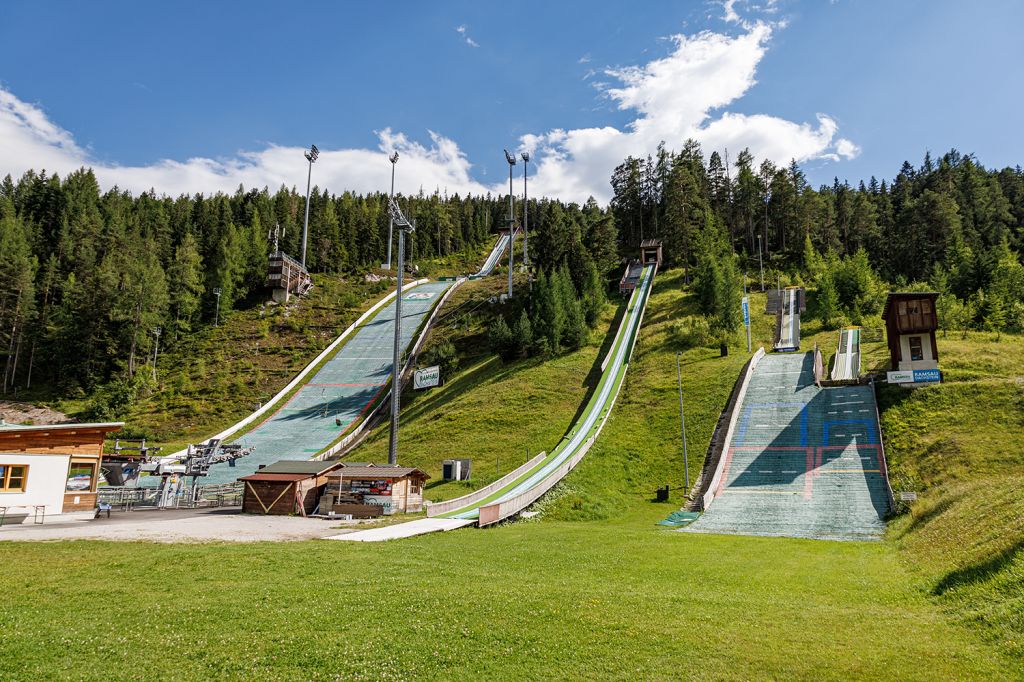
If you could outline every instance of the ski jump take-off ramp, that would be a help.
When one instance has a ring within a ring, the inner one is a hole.
[[[281,459],[311,459],[329,454],[338,447],[337,440],[353,435],[373,406],[389,395],[395,316],[394,294],[389,294],[350,327],[265,407],[214,438],[226,439],[252,424],[257,425],[236,440],[256,448],[253,453],[234,462],[234,467],[226,463],[213,466],[204,483],[227,483],[256,471],[259,467]],[[403,287],[403,302],[401,346],[408,349],[425,319],[462,280],[435,281],[419,280]],[[508,245],[508,234],[502,234],[476,277],[490,274]],[[343,346],[307,380],[308,373],[343,342]]]
[[[781,300],[779,301],[780,309],[778,316],[778,326],[775,347],[775,351],[798,351],[800,346],[800,289],[796,287],[790,287],[782,291]]]
[[[427,512],[428,518],[392,526],[335,536],[331,539],[358,541],[381,541],[471,525],[487,526],[514,516],[524,510],[566,476],[578,463],[594,443],[610,414],[625,377],[656,272],[656,265],[646,265],[643,270],[640,280],[628,303],[611,348],[602,365],[602,376],[582,414],[550,453],[543,453],[499,480],[469,495],[440,503],[430,504]]]
[[[860,337],[861,331],[858,327],[841,329],[837,353],[831,374],[832,381],[853,381],[859,378],[861,366],[860,347]]]

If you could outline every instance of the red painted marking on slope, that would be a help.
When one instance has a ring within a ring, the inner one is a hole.
[[[732,456],[734,448],[728,448],[726,452],[726,459],[723,468],[723,473],[722,478],[719,483],[718,489],[714,492],[716,497],[725,488],[732,460]]]
[[[813,484],[813,478],[816,474],[815,462],[816,464],[815,447],[809,447],[805,449],[806,463],[804,491],[803,492],[804,498],[808,500],[812,498]]]
[[[804,446],[773,446],[736,446],[730,449],[737,451],[793,451],[802,454],[808,449]]]

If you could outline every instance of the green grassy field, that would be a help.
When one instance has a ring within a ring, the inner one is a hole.
[[[1019,444],[994,447],[1019,432],[1021,390],[1017,379],[1022,339],[1005,336],[999,345],[982,336],[939,342],[942,363],[952,381],[940,387],[882,395],[887,448],[897,484],[921,492],[921,499],[881,543],[849,543],[675,533],[653,525],[681,503],[682,461],[679,443],[674,321],[697,310],[677,271],[659,274],[625,385],[601,438],[573,474],[538,505],[542,516],[488,530],[467,530],[383,544],[329,542],[181,545],[101,543],[4,544],[1,551],[18,570],[0,578],[0,667],[10,679],[74,678],[305,679],[1020,679],[1021,517]],[[610,303],[588,346],[545,362],[531,359],[505,365],[478,352],[486,309],[438,330],[470,351],[459,375],[439,390],[412,395],[404,405],[400,460],[438,472],[442,458],[473,456],[475,486],[558,441],[596,381],[598,365],[619,308]],[[693,348],[682,355],[691,477],[700,469],[713,426],[747,354],[738,334],[727,359],[710,349]],[[836,335],[805,323],[804,340],[834,353]],[[771,344],[772,317],[754,314],[754,346]],[[387,441],[377,432],[351,459],[379,459]],[[460,291],[461,303],[490,295],[487,280]],[[655,486],[672,484],[672,503],[652,502]],[[463,492],[454,483],[429,489],[435,500]],[[866,366],[884,351],[865,345]],[[751,309],[763,310],[764,298],[757,294]]]

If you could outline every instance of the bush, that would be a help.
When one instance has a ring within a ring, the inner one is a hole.
[[[669,333],[672,344],[680,350],[686,350],[699,347],[718,347],[717,339],[712,330],[709,320],[703,316],[686,316],[670,324]]]
[[[459,359],[457,351],[454,344],[450,340],[446,339],[428,348],[422,355],[419,364],[421,366],[431,366],[435,365],[439,366],[442,379],[446,379],[451,376],[457,371],[459,364]]]
[[[491,324],[488,331],[488,341],[490,350],[499,355],[504,359],[509,359],[514,356],[511,331],[503,317],[499,316],[494,323]]]

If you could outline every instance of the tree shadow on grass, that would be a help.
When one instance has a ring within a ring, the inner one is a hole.
[[[932,590],[932,595],[941,596],[951,590],[972,584],[983,582],[1000,572],[1014,561],[1019,553],[1024,552],[1024,540],[1020,540],[989,559],[951,572],[938,582]]]

